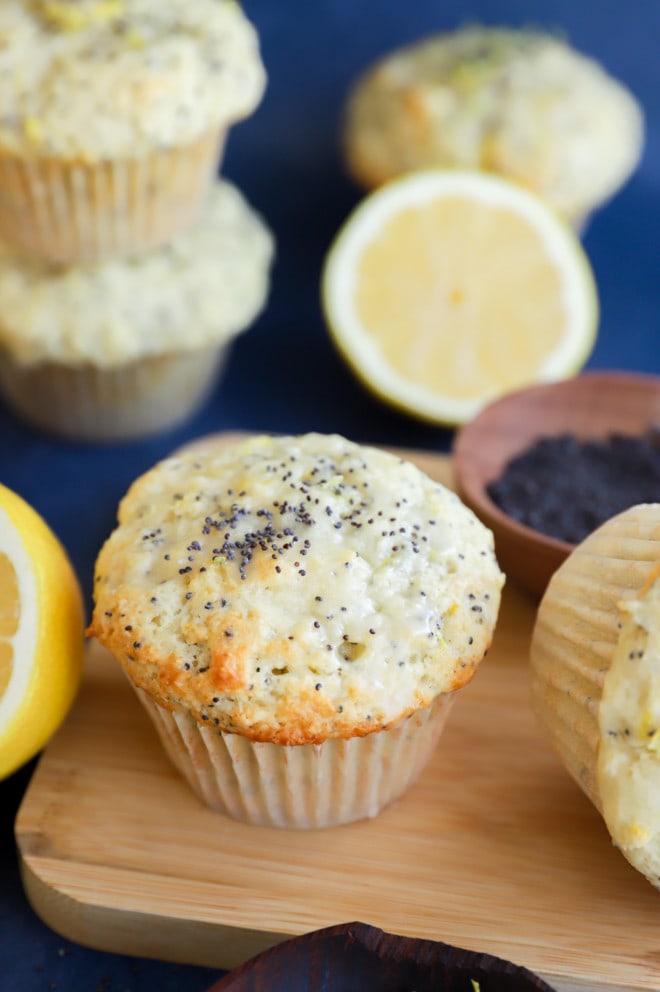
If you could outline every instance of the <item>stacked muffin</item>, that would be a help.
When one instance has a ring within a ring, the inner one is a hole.
[[[173,426],[194,412],[215,382],[228,342],[253,321],[265,302],[273,247],[267,226],[232,185],[216,178],[228,129],[255,110],[266,86],[257,33],[232,0],[173,0],[165,5],[143,0],[10,0],[1,6],[0,95],[0,385],[8,402],[27,420],[56,433],[90,439],[120,439]]]

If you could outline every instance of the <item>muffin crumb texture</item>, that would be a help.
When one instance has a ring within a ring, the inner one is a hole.
[[[147,253],[60,269],[17,255],[0,241],[0,344],[17,364],[25,367],[53,361],[73,368],[91,365],[108,370],[144,358],[226,344],[254,321],[266,303],[275,241],[268,227],[234,185],[224,180],[212,184],[197,222],[169,243]]]
[[[609,519],[578,545],[553,576],[539,607],[531,643],[531,688],[535,712],[563,764],[601,814],[615,846],[656,888],[660,888],[660,667],[660,503],[642,503]]]
[[[133,683],[160,707],[190,713],[199,724],[265,742],[305,744],[366,735],[387,727],[469,682],[491,641],[504,580],[494,556],[492,535],[452,492],[395,455],[332,435],[309,434],[296,437],[253,437],[232,445],[196,447],[163,461],[135,482],[120,505],[118,526],[99,553],[95,579],[95,609],[90,630],[119,659]]]
[[[4,154],[96,162],[109,158],[133,158],[156,148],[165,149],[192,143],[210,129],[225,128],[253,112],[262,97],[266,82],[256,32],[238,4],[227,0],[169,0],[160,4],[145,0],[4,0],[0,8],[0,148]]]
[[[369,189],[410,170],[436,167],[481,169],[498,173],[536,192],[577,227],[593,209],[612,196],[629,177],[639,161],[644,138],[643,111],[633,94],[592,58],[575,50],[560,37],[538,31],[472,26],[419,40],[387,55],[364,71],[350,92],[346,108],[344,142],[348,168],[357,180]]]
[[[622,601],[620,605],[621,631],[611,665],[605,676],[599,714],[601,741],[598,759],[598,782],[604,818],[614,841],[632,863],[660,889],[660,561],[639,598]]]

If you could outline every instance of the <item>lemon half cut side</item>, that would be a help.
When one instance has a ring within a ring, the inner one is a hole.
[[[0,485],[0,779],[7,777],[39,752],[64,720],[80,684],[84,649],[84,607],[77,577],[62,545],[40,515],[16,493]]]
[[[526,385],[573,376],[586,363],[596,340],[599,310],[597,288],[589,260],[573,231],[538,197],[510,181],[489,174],[457,170],[425,170],[394,179],[365,198],[348,217],[328,250],[322,276],[322,303],[331,338],[360,381],[383,400],[422,420],[448,425],[465,424],[489,401]]]

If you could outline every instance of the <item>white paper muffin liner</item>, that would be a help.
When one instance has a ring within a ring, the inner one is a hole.
[[[621,632],[620,602],[639,593],[652,570],[660,561],[660,504],[642,504],[614,517],[584,540],[554,574],[539,607],[531,644],[531,685],[533,705],[538,718],[565,767],[599,811],[603,812],[598,777],[598,760],[601,738],[599,711],[604,682],[611,665]]]
[[[7,404],[20,417],[38,429],[65,439],[93,442],[137,439],[175,427],[194,415],[208,398],[222,372],[229,348],[226,345],[147,357],[117,367],[69,366],[48,362],[31,365],[18,364],[5,350],[0,350],[0,389]]]
[[[212,130],[191,144],[178,148],[158,150],[134,160],[107,160],[89,163],[36,157],[29,159],[0,153],[0,237],[18,252],[51,264],[72,265],[143,252],[168,242],[193,223],[220,164],[226,135],[224,131]]]
[[[359,737],[330,739],[319,745],[286,746],[274,743],[253,742],[242,736],[198,724],[188,713],[171,711],[159,706],[143,690],[135,689],[156,728],[167,755],[198,797],[208,806],[234,819],[255,825],[302,829],[329,827],[375,816],[387,805],[404,794],[420,774],[434,750],[450,710],[454,694],[442,694],[428,707],[420,710],[390,728]]]

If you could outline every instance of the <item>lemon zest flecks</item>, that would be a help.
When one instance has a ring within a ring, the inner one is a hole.
[[[125,39],[129,47],[135,49],[141,49],[145,47],[146,42],[143,36],[133,29],[126,32]]]
[[[84,8],[67,0],[43,0],[41,7],[43,15],[52,26],[64,31],[76,31],[81,30],[93,24],[121,17],[125,14],[125,0],[100,0]]]
[[[26,117],[23,124],[26,137],[32,144],[36,145],[40,144],[43,139],[43,130],[41,122],[37,117]]]
[[[660,748],[660,737],[657,732],[658,726],[657,715],[653,713],[647,708],[642,711],[638,726],[638,741],[642,743],[645,748],[650,751],[657,752]]]

